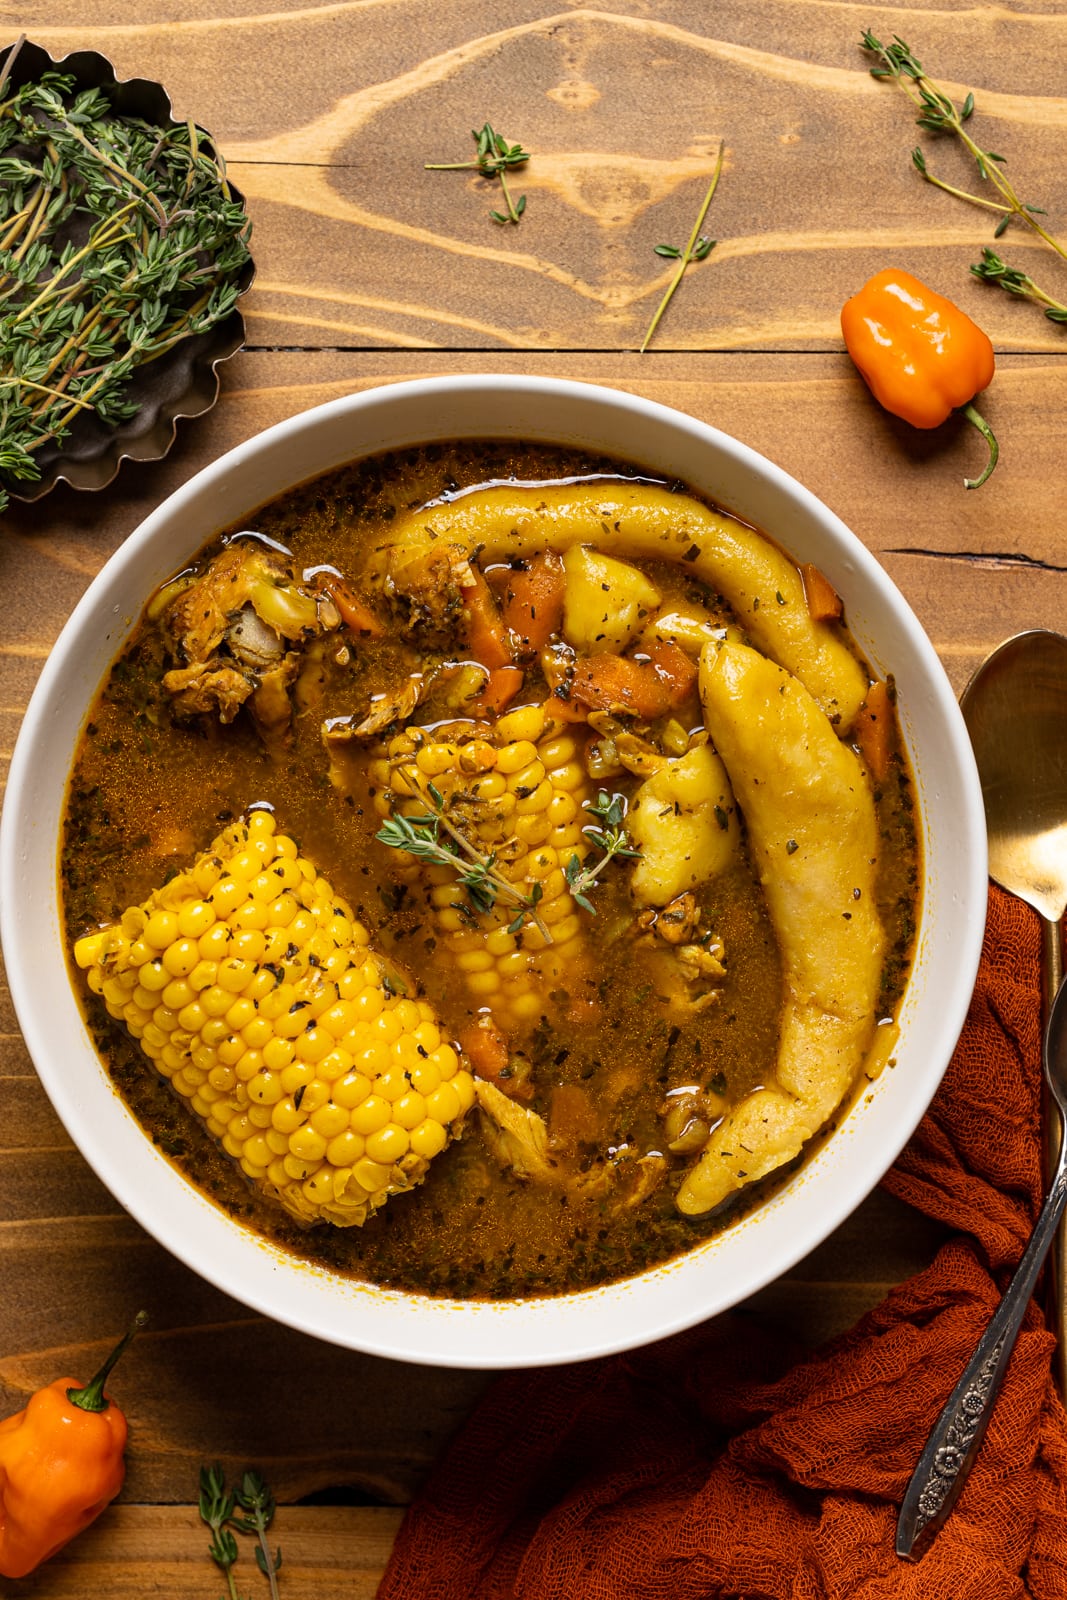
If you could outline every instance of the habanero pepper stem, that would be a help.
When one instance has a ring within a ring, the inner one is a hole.
[[[142,1311],[94,1377],[82,1388],[69,1378],[61,1378],[36,1393],[22,1411],[0,1422],[0,1577],[21,1578],[37,1568],[92,1522],[118,1494],[125,1477],[124,1451],[127,1437],[126,1417],[103,1391],[113,1367],[148,1316]]]
[[[884,269],[869,280],[841,309],[841,326],[848,352],[877,401],[888,411],[922,430],[938,427],[957,409],[985,438],[990,456],[980,477],[963,480],[968,490],[985,484],[998,462],[999,448],[991,428],[973,404],[974,397],[989,385],[996,366],[992,344],[984,332],[959,308],[902,269]]]

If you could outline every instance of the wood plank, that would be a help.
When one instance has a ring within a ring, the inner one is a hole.
[[[119,1505],[108,1509],[96,1523],[37,1572],[23,1580],[0,1580],[2,1600],[102,1600],[143,1600],[144,1595],[182,1596],[182,1600],[217,1600],[224,1581],[206,1552],[210,1539],[193,1506],[164,1507]],[[393,1508],[306,1506],[280,1509],[271,1532],[272,1549],[281,1546],[283,1558],[281,1584],[284,1593],[313,1596],[319,1600],[372,1600],[403,1513]],[[249,1543],[244,1540],[235,1573],[240,1593],[267,1589],[255,1569]]]
[[[259,275],[247,302],[250,344],[262,346],[616,350],[637,347],[673,268],[653,253],[658,241],[685,242],[723,138],[727,164],[707,229],[720,243],[673,303],[658,341],[662,349],[839,349],[839,305],[877,267],[900,259],[962,303],[1006,350],[1063,350],[1063,334],[1037,311],[974,281],[967,269],[993,237],[988,214],[926,186],[911,166],[914,114],[899,89],[871,80],[853,13],[801,4],[667,0],[551,10],[520,0],[491,17],[468,1],[446,8],[421,0],[349,0],[322,6],[227,7],[221,18],[187,3],[180,20],[130,19],[128,5],[95,6],[91,23],[73,1],[25,7],[19,22],[53,52],[103,47],[123,75],[159,74],[181,116],[193,115],[214,132],[250,205]],[[971,129],[1006,157],[1030,199],[1053,205],[1067,104],[1055,65],[1067,43],[1067,13],[1060,2],[1040,14],[978,11],[957,0],[908,29],[920,58],[959,96],[974,87],[979,109]],[[496,190],[475,175],[424,171],[425,161],[469,158],[469,128],[487,118],[535,153],[520,179],[530,205],[519,227],[498,228],[489,217]],[[1057,283],[1057,262],[1038,241],[1015,229],[1003,247],[1014,262]],[[943,139],[929,157],[945,180],[974,187],[974,165]],[[900,24],[895,9],[872,5],[861,22],[889,38]]]

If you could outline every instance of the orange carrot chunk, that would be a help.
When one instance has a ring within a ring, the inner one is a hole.
[[[875,781],[882,782],[888,774],[892,752],[892,707],[889,685],[883,681],[876,681],[870,685],[866,699],[857,716],[853,730],[853,736],[863,759]]]
[[[670,702],[668,710],[676,710],[695,692],[698,678],[698,666],[682,648],[669,640],[655,642],[647,648],[654,671],[667,687]]]
[[[343,623],[349,630],[360,635],[377,639],[385,636],[387,630],[383,620],[339,577],[328,575],[321,580],[323,588],[337,609]]]
[[[502,712],[516,695],[524,682],[525,674],[523,667],[506,665],[491,670],[481,687],[468,703],[468,709],[477,716]]]
[[[843,613],[843,602],[830,582],[818,567],[811,563],[801,563],[800,568],[806,603],[812,620],[817,622],[841,619]]]
[[[519,567],[508,570],[501,597],[501,611],[504,624],[518,636],[525,650],[540,650],[552,636],[560,632],[562,625],[565,585],[565,571],[562,559],[555,550],[544,550]]]
[[[458,1043],[470,1062],[475,1075],[492,1084],[513,1099],[530,1099],[534,1091],[533,1083],[524,1075],[513,1070],[511,1053],[506,1038],[488,1015],[482,1015],[458,1034]]]
[[[577,662],[570,683],[571,703],[588,709],[629,713],[650,721],[681,707],[696,685],[697,669],[681,649],[668,641],[651,647],[648,659],[638,660],[609,653],[598,653]]]
[[[471,567],[472,582],[463,586],[463,601],[467,616],[467,644],[474,659],[490,670],[512,664],[516,653],[513,643],[496,602],[483,574],[477,568]]]

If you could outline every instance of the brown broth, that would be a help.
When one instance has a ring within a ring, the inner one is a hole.
[[[227,728],[212,720],[176,721],[159,684],[166,665],[158,633],[145,621],[108,677],[93,706],[70,780],[60,871],[69,941],[116,918],[206,846],[222,826],[256,800],[270,802],[283,826],[352,905],[377,947],[414,972],[453,1036],[476,1010],[438,940],[422,899],[397,881],[394,854],[373,838],[381,822],[366,791],[342,795],[330,784],[320,730],[324,718],[350,715],[410,669],[410,658],[395,639],[353,649],[350,663],[328,667],[321,703],[296,714],[288,749],[271,758],[243,713]],[[86,1015],[115,1084],[146,1131],[186,1176],[242,1221],[304,1258],[377,1283],[439,1295],[502,1297],[552,1294],[626,1277],[687,1250],[761,1197],[745,1191],[726,1213],[695,1220],[679,1215],[672,1199],[684,1166],[633,1210],[520,1181],[495,1163],[472,1116],[464,1137],[435,1159],[423,1186],[388,1203],[361,1228],[301,1228],[255,1191],[95,998],[85,994]],[[553,1098],[572,1085],[589,1092],[596,1116],[578,1144],[589,1167],[615,1147],[662,1148],[662,1097],[680,1085],[701,1084],[733,1102],[769,1077],[775,1059],[781,980],[779,959],[762,894],[744,859],[702,891],[703,912],[726,944],[727,973],[718,1003],[682,1020],[657,998],[657,972],[624,930],[632,916],[624,866],[612,867],[600,882],[586,937],[597,958],[598,1019],[569,1022],[567,993],[553,993],[547,1012],[521,1043],[534,1066],[535,1109],[551,1113]],[[551,480],[602,472],[632,476],[635,469],[560,448],[493,442],[410,450],[352,465],[297,489],[255,513],[251,526],[293,552],[298,570],[329,564],[357,583],[362,563],[399,512],[457,488],[502,479]],[[910,778],[897,741],[889,777],[875,798],[885,847],[878,897],[888,936],[883,1005],[890,1015],[906,980],[914,931],[919,875]],[[669,598],[708,594],[675,567],[648,569]]]

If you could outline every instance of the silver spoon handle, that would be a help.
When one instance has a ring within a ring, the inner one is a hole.
[[[1061,1156],[1060,1164],[1028,1244],[1013,1277],[974,1352],[933,1429],[906,1490],[898,1520],[895,1549],[899,1557],[910,1557],[923,1534],[933,1534],[946,1520],[966,1480],[982,1440],[1040,1269],[1067,1201],[1067,1165]]]

